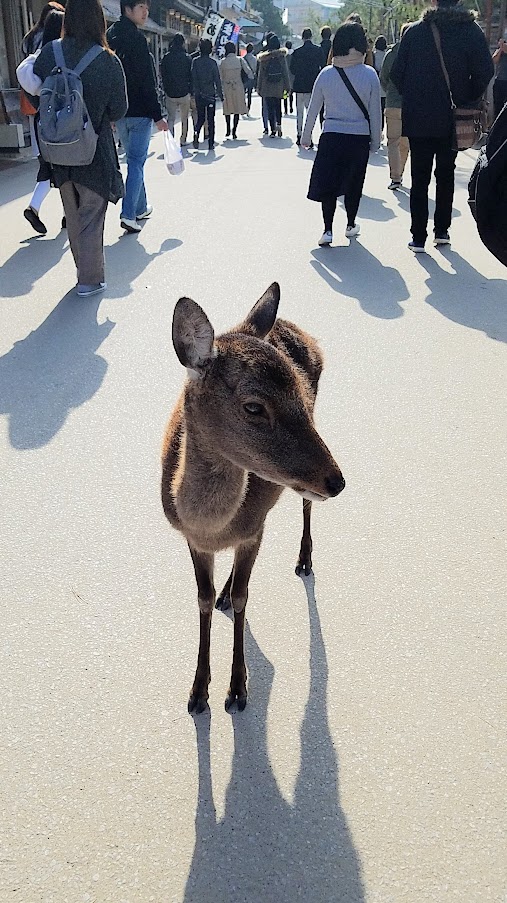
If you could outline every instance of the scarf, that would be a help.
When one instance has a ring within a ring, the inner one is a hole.
[[[351,48],[346,56],[334,56],[332,59],[332,65],[337,67],[344,68],[364,63],[365,55],[361,53],[354,48]]]

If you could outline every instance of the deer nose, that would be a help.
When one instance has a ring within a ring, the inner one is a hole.
[[[336,474],[330,477],[326,477],[325,481],[325,485],[330,497],[334,497],[338,495],[345,487],[345,481],[342,474]]]

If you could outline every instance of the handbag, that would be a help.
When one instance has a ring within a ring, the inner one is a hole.
[[[469,149],[480,143],[483,136],[487,129],[486,112],[486,104],[483,98],[473,103],[458,108],[454,102],[449,77],[442,54],[440,34],[434,22],[431,22],[431,28],[449,94],[454,128],[454,134],[453,149],[458,151]]]
[[[28,116],[35,116],[37,112],[36,108],[32,105],[25,92],[22,88],[20,94],[20,110],[23,115]]]
[[[170,130],[163,131],[164,141],[164,160],[168,170],[171,175],[178,175],[184,172],[184,162],[180,148],[176,142]]]
[[[364,103],[353,86],[350,80],[342,68],[335,66],[333,68],[337,71],[346,87],[356,103],[363,113],[367,121],[370,128],[370,136],[371,134],[371,126],[369,113]]]

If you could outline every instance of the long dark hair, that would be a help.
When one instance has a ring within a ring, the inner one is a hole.
[[[75,39],[78,44],[84,45],[89,43],[98,44],[109,50],[106,38],[106,24],[103,9],[100,0],[67,0],[63,28],[63,35]]]
[[[44,46],[48,43],[54,40],[57,40],[61,37],[63,25],[64,15],[63,11],[51,10],[45,21],[41,46]]]
[[[27,46],[30,52],[31,48],[31,42],[35,34],[43,30],[48,15],[53,11],[57,11],[61,13],[65,13],[65,7],[54,0],[50,0],[52,1],[45,4],[42,9],[38,20],[26,34],[23,40],[23,44]]]

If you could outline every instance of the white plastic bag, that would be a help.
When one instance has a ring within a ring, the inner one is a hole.
[[[171,175],[178,175],[184,172],[184,162],[180,148],[176,142],[170,130],[163,131],[164,141],[164,158],[167,169]]]

